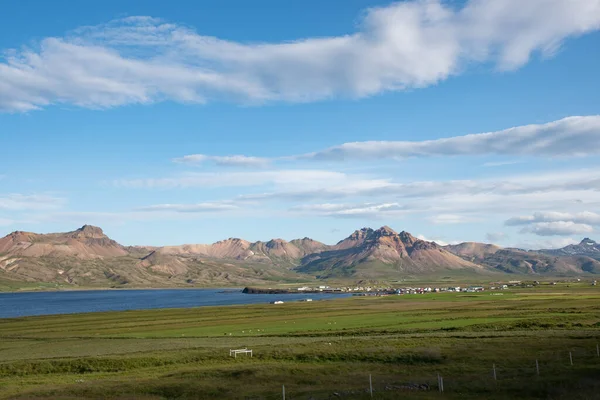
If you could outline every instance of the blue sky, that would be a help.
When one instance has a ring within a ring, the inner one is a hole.
[[[101,226],[110,236],[124,244],[158,245],[211,242],[230,237],[260,240],[309,236],[333,244],[360,227],[388,225],[441,243],[480,241],[523,247],[557,247],[595,235],[600,226],[600,78],[600,4],[599,0],[495,0],[386,2],[362,0],[338,2],[294,1],[170,1],[49,2],[25,0],[1,7],[0,22],[0,235],[16,230],[43,232],[72,230],[86,223]]]

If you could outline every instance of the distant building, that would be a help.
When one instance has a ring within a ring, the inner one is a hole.
[[[269,304],[282,304],[285,302],[281,301],[273,301]]]

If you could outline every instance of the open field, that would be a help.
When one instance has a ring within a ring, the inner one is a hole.
[[[116,312],[19,318],[0,320],[0,399],[84,398],[105,399],[219,398],[280,399],[283,384],[286,389],[286,399],[372,398],[367,391],[371,374],[374,389],[373,398],[386,399],[406,398],[503,399],[521,398],[592,399],[600,397],[600,360],[596,347],[600,342],[600,289],[585,284],[573,284],[479,293],[452,293],[379,297],[360,297],[320,302]],[[254,356],[229,357],[229,348],[253,348]],[[444,377],[444,394],[438,393],[437,374]],[[541,373],[536,372],[536,359]],[[494,364],[497,380],[493,379]]]

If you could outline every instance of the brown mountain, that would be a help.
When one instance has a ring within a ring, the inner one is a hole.
[[[16,231],[0,239],[0,288],[3,281],[39,282],[85,286],[152,287],[206,285],[243,285],[282,281],[297,282],[318,278],[340,278],[389,280],[412,275],[468,274],[489,272],[527,274],[569,275],[585,273],[600,273],[600,261],[584,255],[563,255],[513,249],[501,249],[494,245],[471,243],[442,247],[433,242],[421,240],[404,231],[399,233],[386,226],[376,230],[365,228],[356,231],[332,247],[305,237],[288,242],[280,238],[252,243],[238,238],[231,238],[208,245],[204,244],[159,247],[123,246],[106,236],[100,228],[86,225],[72,232],[44,234]],[[580,245],[590,249],[597,244],[588,239]],[[570,247],[566,251],[573,252],[580,248]]]
[[[406,231],[398,233],[388,227],[384,226],[376,230],[365,228],[358,230],[328,250],[306,256],[302,261],[302,265],[295,270],[322,278],[331,277],[341,277],[380,278],[393,276],[397,277],[403,274],[427,274],[439,272],[446,270],[468,270],[472,272],[484,272],[485,268],[465,260],[445,250],[434,242],[429,242],[416,238]]]
[[[100,228],[88,225],[86,225],[72,232],[63,233],[39,234],[17,231],[10,234],[0,240],[0,254],[11,256],[36,257],[50,256],[55,257],[65,256],[86,259],[106,257],[115,257],[127,255],[128,251],[122,246],[113,240],[107,237]]]
[[[256,254],[249,248],[256,245],[240,239],[229,239],[210,245],[189,245],[158,248],[135,246],[124,247],[105,235],[100,228],[87,225],[72,232],[47,234],[39,234],[23,232],[13,232],[0,240],[0,286],[3,281],[41,282],[85,286],[137,286],[152,287],[202,285],[236,285],[257,284],[269,281],[303,281],[302,277],[287,268],[282,268],[262,254]],[[304,253],[295,247],[288,248],[283,241],[273,240],[260,245],[268,253],[285,256],[287,252],[294,252],[293,257],[299,257]]]

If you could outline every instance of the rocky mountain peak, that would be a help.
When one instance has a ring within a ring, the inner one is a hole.
[[[597,245],[597,243],[595,241],[591,239],[586,237],[580,243],[580,245],[591,245],[589,246]]]
[[[98,227],[90,225],[85,225],[75,231],[74,231],[72,236],[76,238],[85,238],[89,239],[90,238],[97,239],[104,238],[105,236],[102,229]]]
[[[388,226],[382,226],[382,227],[376,230],[375,233],[376,234],[379,236],[393,236],[398,234],[398,233]]]
[[[357,240],[363,239],[370,235],[374,232],[373,229],[365,227],[355,231],[348,237],[348,239]]]
[[[266,243],[266,247],[269,248],[277,248],[285,246],[286,243],[288,242],[282,239],[271,239]]]
[[[403,243],[410,245],[414,244],[418,239],[409,233],[405,231],[403,231],[398,234]]]

